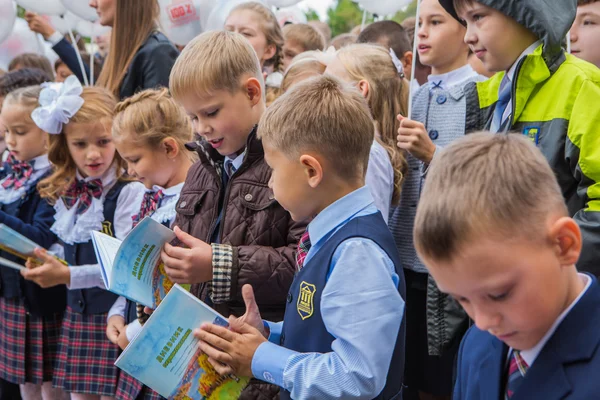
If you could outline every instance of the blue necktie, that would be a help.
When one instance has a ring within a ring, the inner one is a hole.
[[[491,129],[492,132],[496,133],[500,131],[503,124],[503,116],[506,109],[511,98],[511,94],[512,86],[510,80],[500,92],[499,96],[494,113]]]

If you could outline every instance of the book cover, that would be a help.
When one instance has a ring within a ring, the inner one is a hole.
[[[173,285],[167,276],[160,256],[162,247],[176,237],[173,231],[149,217],[145,217],[122,241],[100,232],[92,232],[92,239],[97,258],[101,266],[105,285],[107,290],[154,309],[166,295]]]
[[[30,258],[32,258],[34,262],[41,262],[35,258],[34,251],[37,248],[43,248],[23,235],[4,224],[0,224],[0,249],[25,261]],[[0,266],[2,266],[17,269],[24,269],[24,266],[6,259],[4,258],[0,258]],[[68,264],[63,260],[59,259],[64,265]]]
[[[226,319],[189,293],[179,285],[175,285],[145,324],[143,329],[129,345],[114,364],[166,398],[179,400],[187,399],[193,400],[214,399],[237,399],[250,379],[234,376],[236,375],[220,376],[208,361],[208,357],[198,349],[198,340],[192,334],[193,330],[206,322],[225,326],[229,325]]]

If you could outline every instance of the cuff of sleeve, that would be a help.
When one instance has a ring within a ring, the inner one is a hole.
[[[129,342],[132,342],[135,338],[141,331],[143,327],[142,326],[138,320],[136,320],[126,326],[126,336]]]
[[[219,304],[224,303],[230,300],[231,286],[232,282],[233,254],[233,247],[229,245],[217,244],[211,244],[213,253],[212,260],[213,273],[212,286],[212,293],[211,297],[214,304]]]
[[[253,357],[251,368],[254,377],[269,383],[277,385],[285,389],[284,382],[284,371],[290,356],[297,354],[293,351],[269,342],[263,342],[257,349]]]
[[[422,178],[426,177],[427,173],[428,173],[429,167],[431,163],[435,159],[436,155],[441,148],[440,147],[436,145],[435,148],[434,153],[432,157],[432,159],[430,163],[424,163],[423,161],[421,168],[421,176]]]
[[[263,322],[265,326],[269,329],[270,333],[268,338],[269,342],[279,345],[280,343],[283,322],[276,323],[264,320]]]
[[[107,320],[107,321],[113,316],[117,315],[122,317],[125,318],[125,314],[126,302],[125,298],[120,296],[115,302],[111,308],[108,313]]]
[[[82,289],[86,287],[84,281],[87,276],[86,270],[80,266],[76,268],[69,266],[70,270],[70,283],[66,286],[70,290]]]
[[[53,34],[48,37],[47,41],[51,43],[52,46],[54,46],[60,42],[63,38],[63,36],[60,32],[56,31]]]

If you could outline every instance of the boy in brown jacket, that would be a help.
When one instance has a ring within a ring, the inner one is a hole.
[[[167,274],[176,283],[193,284],[192,293],[224,315],[242,316],[246,310],[240,291],[244,284],[252,285],[257,303],[266,318],[283,319],[287,294],[295,273],[295,252],[297,244],[306,227],[306,223],[295,223],[288,212],[278,204],[268,186],[272,173],[265,161],[262,144],[256,137],[257,123],[265,110],[263,77],[255,52],[243,36],[229,32],[208,32],[199,36],[187,45],[175,64],[170,77],[170,89],[175,99],[181,103],[192,119],[195,131],[201,138],[193,147],[200,157],[190,170],[178,201],[175,234],[184,247],[166,245],[162,254]],[[271,398],[278,390],[260,390],[250,387],[241,398]]]

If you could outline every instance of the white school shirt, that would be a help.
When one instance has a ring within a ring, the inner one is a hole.
[[[478,76],[477,72],[468,64],[462,67],[449,72],[444,74],[434,75],[428,75],[428,82],[430,90],[438,87],[443,90],[447,90],[452,87],[464,83],[470,79]]]

